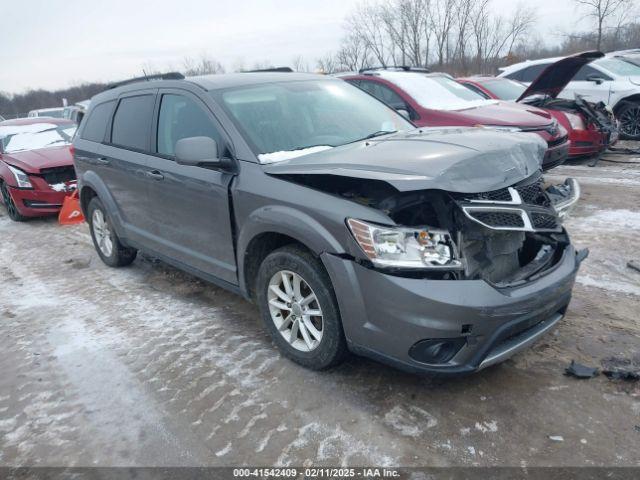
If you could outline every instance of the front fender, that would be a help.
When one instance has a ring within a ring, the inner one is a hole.
[[[262,207],[251,213],[244,222],[238,236],[237,249],[239,272],[239,281],[243,294],[247,295],[244,274],[247,261],[246,252],[251,241],[259,235],[266,233],[276,233],[288,236],[303,244],[316,255],[326,252],[331,253],[344,253],[345,249],[331,232],[313,217],[297,209],[286,206],[271,206]]]

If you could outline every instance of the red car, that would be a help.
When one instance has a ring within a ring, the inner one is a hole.
[[[4,121],[0,123],[0,198],[12,220],[21,221],[27,218],[57,214],[61,207],[66,193],[74,188],[76,178],[70,146],[71,140],[77,126],[71,121],[64,119],[38,117]]]
[[[406,67],[363,70],[358,74],[344,74],[339,77],[358,87],[399,111],[405,111],[416,126],[484,126],[516,131],[533,132],[538,134],[549,144],[542,167],[545,171],[564,162],[567,157],[570,143],[565,128],[561,126],[549,112],[533,107],[489,99],[463,86],[447,74],[414,71]]]
[[[587,52],[565,58],[547,67],[528,87],[520,82],[500,77],[473,77],[456,79],[463,85],[488,99],[508,100],[545,109],[567,130],[570,142],[569,159],[598,155],[618,140],[617,123],[611,111],[602,103],[594,104],[577,95],[574,100],[558,99],[558,95],[582,67],[592,61],[603,56],[602,52]]]

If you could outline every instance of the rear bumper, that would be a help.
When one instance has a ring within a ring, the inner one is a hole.
[[[571,144],[571,143],[568,139],[564,142],[556,145],[552,145],[548,147],[543,160],[542,167],[545,171],[560,165],[568,158]]]
[[[27,217],[35,217],[53,215],[57,214],[60,210],[66,194],[65,192],[56,192],[51,190],[29,189],[21,189],[9,186],[8,189],[10,194],[13,199],[17,209],[20,214]]]
[[[470,373],[500,362],[530,345],[556,325],[563,316],[570,301],[572,289],[581,258],[576,253],[572,246],[568,246],[557,264],[539,278],[517,287],[497,288],[482,280],[436,280],[416,279],[394,276],[364,267],[350,260],[325,254],[323,260],[332,278],[339,304],[346,337],[352,351],[415,373],[444,374],[448,375]],[[452,338],[462,344],[452,357],[441,363],[429,363],[418,361],[410,351],[418,342]]]

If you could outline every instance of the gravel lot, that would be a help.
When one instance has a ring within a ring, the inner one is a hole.
[[[304,465],[364,465],[441,466],[451,465],[568,466],[597,465],[640,466],[640,384],[610,380],[603,376],[580,381],[562,375],[571,358],[598,367],[602,358],[640,356],[640,273],[626,267],[627,260],[640,260],[640,158],[616,155],[613,160],[636,161],[636,165],[602,162],[593,169],[585,163],[557,168],[553,176],[575,176],[582,182],[583,198],[568,226],[576,245],[591,248],[591,255],[583,265],[567,317],[556,330],[527,351],[498,366],[466,378],[433,380],[409,375],[355,356],[331,372],[317,373],[304,370],[278,355],[261,324],[255,307],[240,298],[149,258],[140,258],[129,268],[114,270],[102,265],[92,247],[87,226],[61,227],[52,219],[16,224],[0,211],[0,465],[59,466]]]

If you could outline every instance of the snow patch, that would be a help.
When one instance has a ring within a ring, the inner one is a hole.
[[[634,285],[629,283],[621,282],[607,278],[597,278],[587,275],[579,275],[576,280],[576,281],[582,285],[598,288],[618,293],[635,295],[636,296],[640,296],[640,286]]]
[[[275,163],[295,158],[302,156],[319,152],[333,148],[330,146],[315,146],[313,147],[305,148],[296,150],[272,152],[272,153],[259,154],[258,158],[262,164],[266,164]]]
[[[491,422],[476,422],[475,425],[476,430],[477,430],[483,433],[492,432],[492,433],[498,431],[497,422],[496,420],[492,420]]]
[[[587,216],[571,220],[573,224],[582,230],[587,229],[609,229],[613,228],[620,229],[630,229],[640,231],[640,212],[624,209],[608,210],[601,210]]]
[[[408,407],[396,406],[387,413],[384,418],[384,422],[405,436],[416,437],[420,436],[424,431],[424,429],[429,429],[435,427],[438,422],[431,414],[420,408],[412,405]]]
[[[214,453],[218,458],[227,454],[232,450],[231,445],[232,445],[231,442],[228,442],[226,446],[222,449]]]

